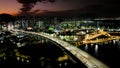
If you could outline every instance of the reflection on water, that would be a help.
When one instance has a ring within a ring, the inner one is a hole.
[[[25,65],[30,66],[28,67],[33,66],[40,68],[73,68],[75,67],[88,68],[77,59],[70,54],[69,53],[67,54],[62,51],[62,49],[61,49],[55,45],[49,42],[45,43],[46,42],[42,43],[38,42],[39,43],[32,43],[34,44],[30,43],[29,45],[29,43],[24,46],[19,47],[15,48],[12,51],[11,49],[12,53],[9,52],[9,50],[4,50],[6,51],[1,52],[1,54],[2,56],[0,58],[0,65],[6,65],[4,66],[11,65],[11,67],[15,67],[14,65],[20,66]],[[73,58],[76,62],[76,63],[69,59],[68,55],[73,57]],[[6,53],[4,54],[2,54],[2,53]]]
[[[86,43],[85,47],[85,51],[89,50],[88,49],[88,45]]]
[[[111,67],[112,68],[119,68],[120,66],[119,67],[120,59],[120,41],[116,40],[113,40],[113,41],[102,43],[93,44],[91,45],[92,44],[82,45],[78,47],[80,48],[92,55],[103,62],[104,63]]]
[[[96,44],[95,47],[95,54],[99,53],[98,52],[98,44]]]

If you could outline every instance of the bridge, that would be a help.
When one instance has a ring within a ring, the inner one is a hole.
[[[99,30],[92,33],[88,34],[85,36],[84,40],[82,41],[83,42],[83,44],[91,44],[91,43],[101,43],[101,42],[107,42],[107,41],[116,40],[120,39],[120,36],[114,36],[109,34],[110,33],[102,30]],[[100,36],[102,36],[102,38]],[[100,37],[100,38],[99,37]]]
[[[51,36],[45,33],[39,32],[41,33],[33,32],[26,31],[20,30],[15,30],[19,33],[20,32],[27,34],[29,34],[41,36],[45,38],[50,40],[51,41],[55,42],[55,43],[59,44],[58,46],[59,48],[60,46],[63,51],[67,50],[68,51],[72,54],[78,58],[78,60],[79,60],[89,68],[109,68],[109,66],[108,66],[95,58],[89,54],[82,50],[68,43],[57,38]],[[70,56],[69,57],[70,59]]]

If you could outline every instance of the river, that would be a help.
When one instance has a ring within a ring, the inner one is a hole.
[[[79,46],[79,48],[80,48],[93,56],[101,61],[109,66],[111,67],[109,68],[120,68],[120,41],[118,40],[114,40],[112,41],[111,41],[103,43],[89,44]]]

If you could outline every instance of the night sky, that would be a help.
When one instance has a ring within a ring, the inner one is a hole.
[[[64,15],[62,16],[67,15],[75,15],[80,16],[78,15],[83,16],[120,16],[120,3],[119,5],[120,1],[118,0],[54,0],[56,1],[52,0],[48,1],[50,0],[0,0],[0,14],[2,13],[6,13],[14,15],[18,14],[16,15]]]

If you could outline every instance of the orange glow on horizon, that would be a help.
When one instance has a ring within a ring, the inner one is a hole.
[[[13,16],[17,14],[18,11],[13,9],[14,10],[9,9],[5,8],[7,9],[2,9],[0,10],[0,14],[6,13],[7,14],[13,15]]]
[[[4,12],[0,12],[0,14],[9,14],[13,16],[17,15],[18,14],[13,12],[13,13],[8,12],[10,13]]]

